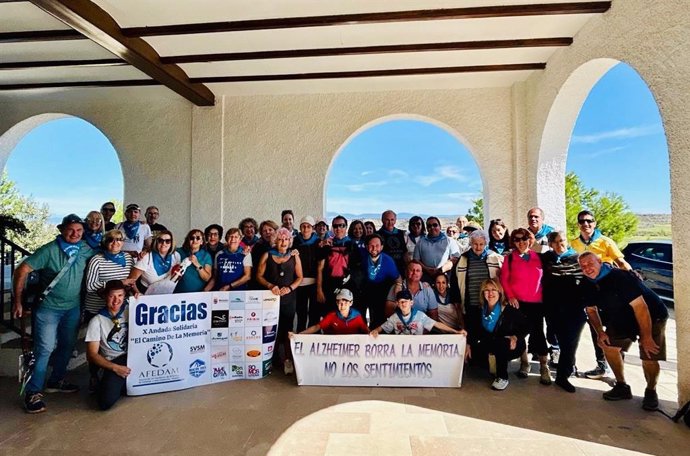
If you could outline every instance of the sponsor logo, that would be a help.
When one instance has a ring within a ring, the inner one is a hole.
[[[235,364],[234,363],[231,367],[231,374],[232,378],[243,378],[244,376],[244,366]]]
[[[241,296],[237,295],[233,295],[235,296],[231,296],[230,302],[237,303],[239,303],[244,302],[244,301]]]
[[[245,333],[245,343],[257,343],[261,342],[262,335],[261,334],[261,330],[257,327],[250,328],[246,328]]]
[[[248,364],[247,367],[247,377],[250,378],[257,378],[261,377],[261,369],[258,365],[252,364]]]
[[[168,365],[171,361],[173,357],[173,350],[169,343],[163,342],[158,342],[153,344],[147,352],[147,360],[149,364],[153,367],[158,368],[162,368]]]
[[[228,328],[228,312],[220,310],[213,310],[212,315],[211,328]]]
[[[198,378],[203,375],[206,371],[206,367],[205,362],[200,359],[197,359],[191,363],[189,368],[189,372],[193,377]]]
[[[225,366],[214,366],[213,368],[213,372],[212,376],[214,379],[218,379],[227,378],[228,376],[227,367]]]
[[[211,330],[212,345],[222,345],[228,342],[228,328],[217,328]]]
[[[246,302],[249,304],[258,304],[261,302],[262,298],[260,294],[252,293],[251,292],[246,294]]]
[[[278,301],[278,297],[276,296],[268,296],[270,297],[265,297],[263,300],[264,303],[274,303]]]
[[[201,353],[205,352],[205,348],[206,348],[204,344],[200,344],[202,345],[194,345],[190,346],[190,349],[189,354],[194,354]]]
[[[260,326],[261,323],[261,319],[257,310],[247,310],[245,314],[245,325],[250,326]]]
[[[244,331],[240,329],[234,329],[229,331],[229,337],[230,343],[236,344],[238,343],[242,343],[244,339]]]
[[[244,324],[244,311],[240,310],[231,310],[229,313],[229,326],[243,326]]]
[[[223,350],[221,350],[213,353],[211,356],[213,360],[219,360],[227,357],[227,351]]]
[[[264,326],[263,329],[263,343],[268,343],[276,341],[277,325],[272,325],[270,326]]]
[[[278,316],[277,312],[273,311],[268,311],[264,313],[264,314],[263,322],[270,325],[277,324],[278,320]]]

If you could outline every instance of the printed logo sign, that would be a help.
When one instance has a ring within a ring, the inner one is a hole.
[[[214,350],[211,355],[212,360],[212,364],[218,364],[227,363],[228,359],[228,349],[226,348],[219,348],[221,349]]]
[[[205,362],[199,359],[197,359],[191,363],[189,367],[189,372],[193,377],[198,378],[202,376],[206,371],[206,366]]]
[[[234,309],[229,311],[229,327],[239,327],[244,326],[244,316],[245,310],[234,310]]]
[[[217,310],[213,310],[212,315],[211,328],[228,328],[228,311]]]
[[[246,310],[245,313],[245,326],[261,326],[261,317],[260,315],[261,311],[259,310]]]
[[[213,346],[224,345],[228,343],[228,328],[216,328],[211,330],[212,337],[211,338],[211,343]]]
[[[264,326],[263,329],[263,343],[267,343],[274,342],[276,339],[277,329],[277,325],[272,325],[270,326]]]
[[[170,344],[163,342],[153,344],[147,353],[147,360],[149,364],[153,367],[157,368],[161,368],[166,366],[172,361],[173,357],[173,350]]]
[[[200,344],[198,345],[191,345],[190,347],[189,354],[193,355],[194,354],[204,353],[206,348],[205,344]]]
[[[217,365],[212,367],[212,377],[214,382],[218,382],[228,380],[229,377],[228,372],[229,368],[228,364],[223,364],[221,365]]]
[[[263,324],[266,325],[277,325],[278,321],[278,311],[269,310],[268,311],[264,311],[263,320]]]
[[[245,343],[250,344],[254,344],[261,343],[262,339],[262,331],[260,327],[249,327],[245,329]]]

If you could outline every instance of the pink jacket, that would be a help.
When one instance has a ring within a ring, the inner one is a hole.
[[[500,281],[503,288],[508,299],[515,298],[524,302],[538,303],[542,302],[542,287],[541,283],[543,272],[541,260],[538,254],[530,250],[530,257],[528,261],[523,260],[517,251],[513,251],[504,259],[500,276]]]

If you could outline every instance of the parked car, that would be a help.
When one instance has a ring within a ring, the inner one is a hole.
[[[673,263],[672,244],[670,240],[638,241],[629,243],[623,250],[626,261],[631,265],[634,270],[638,272],[643,279],[646,285],[654,291],[663,299],[672,306],[674,297],[673,286]]]

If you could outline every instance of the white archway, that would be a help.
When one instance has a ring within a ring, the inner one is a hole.
[[[332,174],[334,164],[339,156],[356,137],[365,131],[388,122],[399,120],[409,120],[423,122],[435,126],[444,131],[454,138],[459,144],[466,148],[473,160],[479,172],[480,178],[482,182],[482,194],[485,220],[488,220],[488,208],[490,207],[488,199],[490,194],[487,181],[477,159],[477,154],[467,139],[452,127],[431,117],[415,114],[396,114],[381,117],[373,120],[363,125],[355,131],[344,141],[333,155],[326,171],[326,175],[323,188],[322,205],[325,213],[327,206],[327,200],[329,185],[329,180]]]

